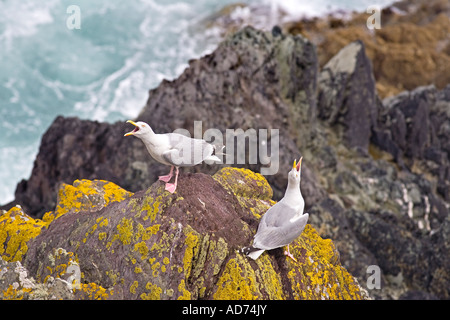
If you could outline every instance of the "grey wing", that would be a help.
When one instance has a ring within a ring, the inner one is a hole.
[[[289,207],[285,206],[279,208],[283,210],[279,212],[279,216],[275,217],[271,216],[262,219],[255,236],[253,246],[257,248],[268,250],[273,249],[287,245],[297,238],[303,231],[307,223],[309,216],[307,213],[302,215],[295,220],[291,220],[296,214],[295,210]]]
[[[291,207],[286,205],[282,202],[278,202],[267,211],[263,216],[260,222],[260,227],[263,226],[274,227],[278,227],[282,225],[287,221],[293,218],[297,215],[297,211]]]
[[[214,149],[212,145],[203,140],[190,138],[180,134],[174,133],[168,133],[169,141],[171,149],[163,153],[162,155],[165,160],[171,164],[177,166],[194,166],[201,163],[204,159],[212,154]]]

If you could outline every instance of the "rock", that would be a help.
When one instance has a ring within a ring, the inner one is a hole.
[[[60,279],[49,278],[45,284],[37,283],[33,278],[28,276],[28,272],[19,261],[13,262],[7,262],[0,257],[0,300],[52,300],[71,299],[73,298],[73,294],[64,282]]]
[[[404,288],[425,288],[424,292],[429,292],[431,296],[440,297],[445,299],[449,297],[447,288],[450,283],[448,272],[444,271],[449,262],[448,255],[442,252],[443,248],[449,248],[448,239],[433,244],[430,237],[418,235],[404,228],[400,221],[387,212],[381,213],[365,213],[354,210],[349,210],[346,215],[358,239],[373,253],[377,260],[377,264],[386,276],[390,275],[392,283],[398,281],[395,286],[404,286]],[[443,225],[436,233],[445,234],[447,226]],[[408,297],[408,294],[403,294],[399,297]],[[394,276],[398,280],[393,280]],[[438,285],[434,289],[433,285]]]
[[[448,68],[450,61],[450,43],[448,37],[450,30],[450,7],[447,0],[417,1],[399,1],[382,10],[381,15],[381,28],[376,30],[369,30],[366,25],[369,14],[364,11],[350,14],[350,18],[342,19],[331,16],[323,18],[305,19],[295,22],[286,23],[282,26],[286,33],[301,34],[311,40],[318,48],[318,55],[319,65],[323,66],[344,47],[355,41],[359,40],[364,43],[367,54],[372,62],[377,91],[382,98],[396,95],[405,90],[412,90],[419,86],[434,84],[437,88],[442,89],[450,82],[450,74]]]
[[[6,261],[21,261],[28,249],[27,244],[28,241],[40,234],[41,230],[45,225],[45,222],[40,220],[36,220],[25,214],[20,205],[12,208],[7,212],[0,216],[0,241],[3,245],[0,246],[0,256]]]
[[[377,119],[377,132],[385,132],[383,140],[375,135],[373,140],[374,144],[386,151],[395,153],[395,157],[402,163],[406,162],[409,166],[418,165],[415,169],[419,172],[427,172],[434,176],[439,187],[438,192],[448,201],[450,197],[450,146],[449,142],[450,136],[450,111],[450,85],[439,92],[433,85],[426,87],[420,87],[410,92],[404,92],[394,97],[384,100]]]
[[[373,265],[377,265],[377,260],[368,248],[362,243],[358,239],[353,232],[348,221],[345,210],[336,200],[340,201],[339,197],[334,199],[328,198],[315,205],[309,210],[310,218],[309,218],[311,225],[315,226],[322,237],[329,239],[337,239],[334,242],[339,252],[341,262],[351,274],[358,278],[363,286],[367,276],[367,266]]]
[[[34,219],[27,215],[19,205],[12,208],[7,212],[0,216],[0,242],[5,244],[0,249],[0,254],[3,259],[7,261],[21,261],[28,249],[27,242],[39,235],[42,230],[48,228],[49,224],[60,217],[69,212],[77,212],[81,210],[88,210],[92,211],[99,210],[112,202],[120,201],[132,195],[113,183],[99,180],[92,181],[86,180],[76,180],[72,185],[62,184],[58,193],[58,199],[56,209],[45,214],[42,219]]]
[[[334,189],[329,190],[329,197],[334,200],[324,200],[310,209],[311,215],[310,223],[318,229],[321,236],[333,238],[341,255],[341,261],[352,274],[357,276],[362,285],[367,277],[366,270],[369,265],[375,265],[381,268],[382,289],[370,291],[371,296],[377,298],[398,298],[410,289],[419,289],[441,298],[448,297],[448,292],[431,286],[430,282],[448,285],[448,272],[442,272],[443,266],[447,264],[448,257],[440,251],[449,246],[448,240],[445,236],[448,213],[448,205],[437,196],[430,183],[421,175],[403,172],[397,173],[393,165],[381,160],[375,161],[368,159],[349,162],[346,158],[341,156],[339,160],[342,167],[335,173],[329,175],[329,181],[335,181]],[[345,170],[346,165],[351,169],[351,173]]]
[[[28,249],[24,258],[15,267],[22,266],[33,288],[40,287],[44,296],[39,296],[34,293],[37,288],[24,295],[22,288],[7,289],[4,298],[23,298],[28,299],[43,298],[84,299],[362,299],[368,297],[357,282],[339,263],[339,254],[331,240],[322,239],[311,226],[307,225],[304,232],[291,246],[291,251],[299,262],[294,262],[282,254],[282,248],[265,253],[255,262],[240,254],[239,248],[251,242],[260,216],[272,205],[270,187],[262,175],[243,169],[224,168],[213,177],[202,174],[181,174],[176,195],[165,192],[163,183],[158,181],[149,188],[131,195],[124,190],[104,181],[97,182],[85,180],[61,187],[55,212],[47,214],[43,217],[55,217],[39,235],[26,241]],[[56,283],[64,284],[59,295],[50,292]],[[118,201],[110,201],[107,205],[99,204],[106,194]],[[77,192],[69,193],[70,187],[75,188],[85,196],[78,197]],[[54,213],[61,210],[68,211],[60,215]],[[9,245],[8,238],[1,245]],[[243,188],[241,181],[245,181],[247,187]],[[40,220],[29,218],[32,222]]]
[[[358,147],[363,150],[367,150],[371,133],[371,129],[377,115],[375,85],[371,63],[365,53],[364,44],[360,41],[356,41],[346,46],[325,65],[319,75],[318,112],[319,118],[327,122],[329,126],[336,129],[341,140],[348,144],[349,147]]]

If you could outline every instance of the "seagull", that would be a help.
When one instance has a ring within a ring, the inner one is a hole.
[[[195,139],[176,133],[155,134],[151,127],[146,123],[141,121],[135,122],[129,119],[127,122],[135,126],[134,130],[125,134],[124,136],[135,136],[141,139],[152,157],[157,161],[163,164],[172,166],[168,175],[160,176],[158,179],[166,183],[165,189],[171,193],[175,192],[177,186],[177,182],[179,171],[179,167],[186,167],[198,165],[204,161],[207,163],[221,162],[220,158],[213,154],[217,147],[201,139]],[[173,184],[169,182],[173,176],[173,171],[174,167],[176,168],[175,181]]]
[[[305,204],[300,190],[301,170],[302,157],[301,157],[297,165],[294,159],[293,167],[288,176],[288,185],[284,197],[267,211],[261,219],[251,247],[243,247],[242,252],[255,260],[266,250],[270,250],[287,245],[287,250],[283,253],[295,261],[297,261],[289,250],[289,244],[299,236],[304,229],[309,217],[308,213],[303,214]]]

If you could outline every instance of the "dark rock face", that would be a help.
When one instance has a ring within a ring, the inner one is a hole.
[[[450,85],[440,91],[432,87],[422,87],[382,101],[377,97],[371,63],[361,42],[357,41],[344,48],[326,64],[319,74],[315,48],[309,41],[301,37],[286,36],[277,32],[263,32],[247,27],[225,40],[212,54],[191,62],[189,68],[176,80],[162,82],[158,88],[150,91],[149,100],[138,118],[149,123],[158,132],[170,132],[178,128],[188,129],[192,135],[194,121],[201,120],[203,129],[216,128],[223,132],[227,129],[279,129],[279,169],[277,174],[266,177],[273,189],[274,200],[281,198],[287,184],[286,175],[295,157],[304,156],[302,171],[302,191],[311,223],[322,237],[334,239],[343,265],[365,286],[368,266],[377,265],[381,270],[381,289],[370,290],[370,295],[376,298],[412,298],[422,296],[448,299],[450,286],[448,249],[450,245],[449,233],[450,155]],[[38,217],[55,206],[58,184],[83,178],[109,180],[132,192],[146,189],[169,169],[155,162],[138,139],[122,137],[127,130],[124,123],[108,124],[58,117],[45,135],[30,180],[19,183],[15,199],[26,211]],[[220,165],[189,168],[190,172],[215,173]],[[241,165],[259,172],[264,166],[259,158],[257,164]],[[257,224],[246,219],[246,223],[255,229]],[[273,135],[268,141],[269,147],[275,139]]]
[[[449,141],[450,135],[450,104],[449,100],[450,92],[450,85],[439,92],[433,85],[427,87],[420,87],[410,92],[405,92],[391,98],[385,99],[378,115],[377,130],[383,132],[385,139],[375,138],[374,143],[382,149],[389,152],[393,150],[412,167],[414,159],[420,161],[420,165],[438,179],[438,193],[448,201],[450,197],[450,145]]]
[[[330,127],[336,127],[342,140],[350,147],[359,147],[363,150],[367,150],[371,133],[371,129],[377,114],[375,83],[370,60],[366,56],[363,42],[357,41],[345,47],[324,66],[319,76],[319,89],[318,100],[319,118],[326,121]]]

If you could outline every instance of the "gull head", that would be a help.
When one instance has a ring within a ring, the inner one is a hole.
[[[135,126],[134,130],[127,133],[123,136],[128,136],[133,135],[139,137],[147,134],[152,132],[152,130],[148,124],[144,122],[141,121],[135,122],[131,120],[128,120],[127,123],[130,123]]]
[[[294,161],[292,171],[289,172],[288,177],[289,182],[292,183],[299,184],[301,179],[301,170],[302,158],[304,157],[301,157],[298,162],[297,164],[295,159]]]

